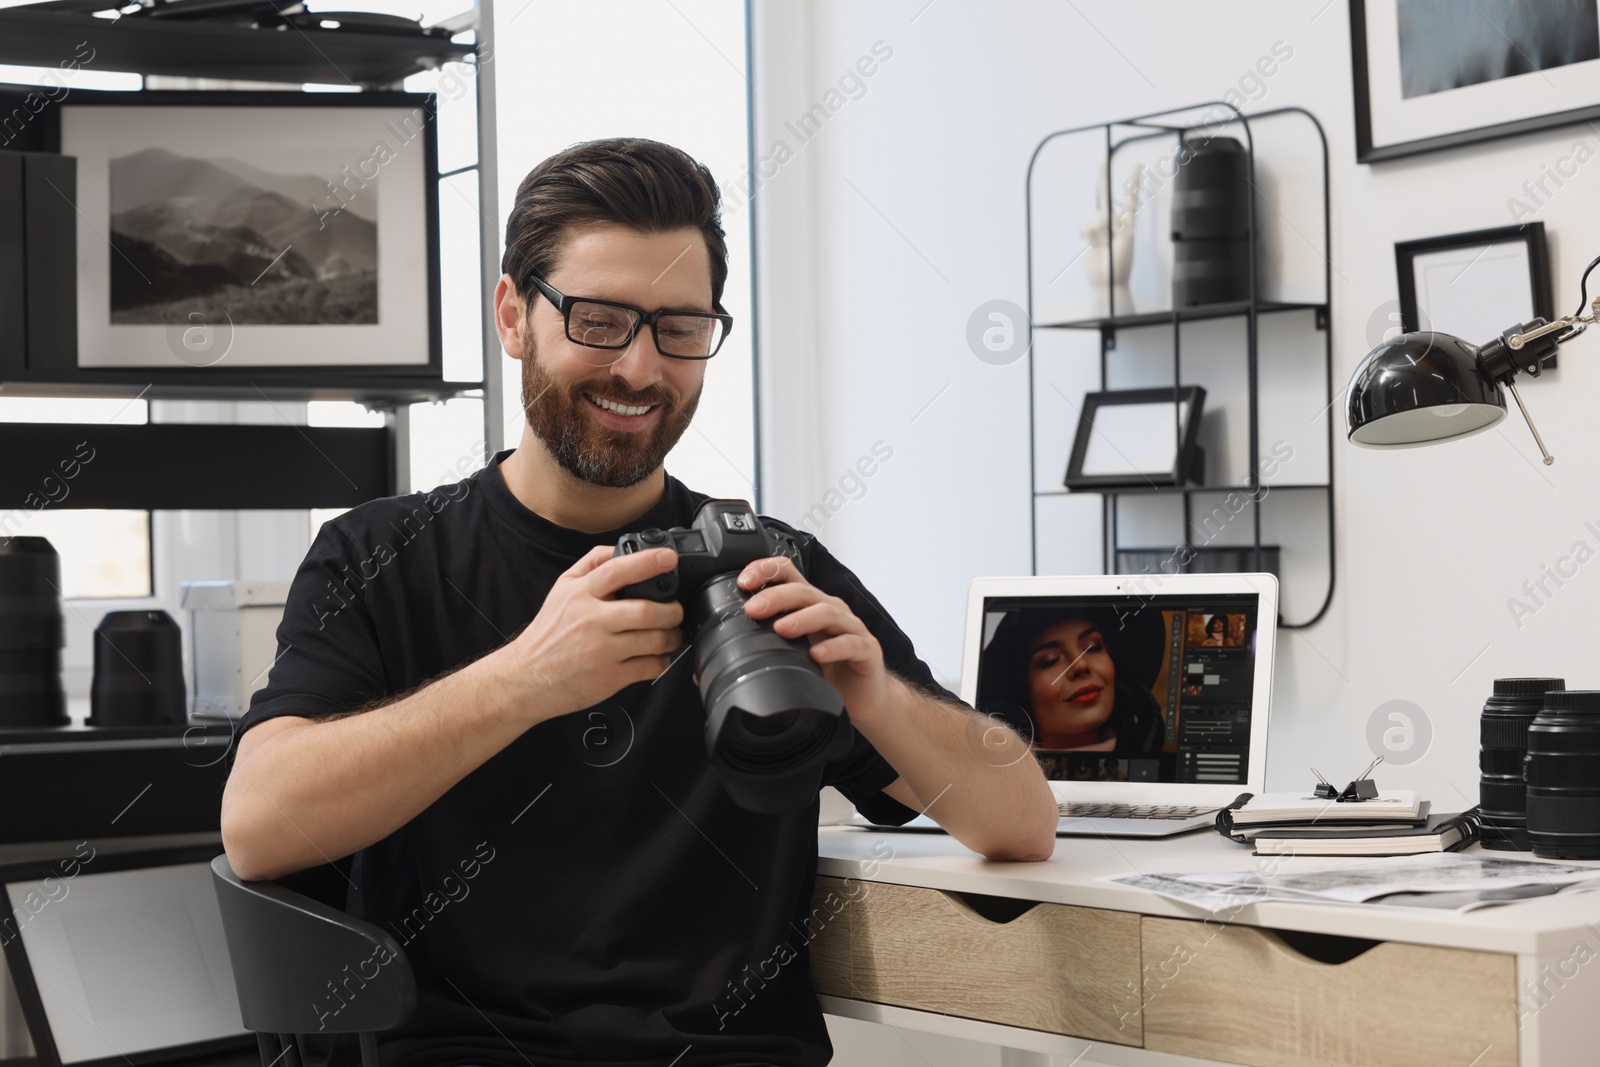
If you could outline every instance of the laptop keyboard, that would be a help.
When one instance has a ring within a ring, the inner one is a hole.
[[[1085,818],[1170,819],[1186,819],[1216,811],[1215,807],[1170,805],[1138,805],[1063,803],[1058,806],[1061,817]]]

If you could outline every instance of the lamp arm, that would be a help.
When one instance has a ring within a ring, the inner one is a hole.
[[[1510,386],[1519,372],[1537,378],[1542,371],[1544,363],[1555,355],[1559,346],[1582,333],[1596,318],[1595,313],[1585,317],[1566,316],[1547,323],[1541,316],[1505,329],[1500,336],[1479,347],[1478,366],[1483,373],[1505,386]]]
[[[1554,457],[1549,453],[1516,388],[1514,382],[1506,382],[1506,388],[1511,394],[1532,434],[1542,457],[1543,464],[1548,466],[1554,463]]]
[[[1553,357],[1560,345],[1578,336],[1600,318],[1600,297],[1597,297],[1587,317],[1580,314],[1561,317],[1549,322],[1539,317],[1505,330],[1500,337],[1479,348],[1478,364],[1481,371],[1504,386],[1510,393],[1532,434],[1546,466],[1554,463],[1516,388],[1515,379],[1520,370],[1535,378],[1540,375],[1543,363]],[[1598,258],[1589,269],[1600,263]],[[1583,296],[1587,300],[1586,283]]]
[[[1506,347],[1514,351],[1520,351],[1530,342],[1545,336],[1565,330],[1572,331],[1556,338],[1557,344],[1563,343],[1582,332],[1593,318],[1581,319],[1569,316],[1558,318],[1553,321],[1524,332],[1514,332],[1505,338]]]

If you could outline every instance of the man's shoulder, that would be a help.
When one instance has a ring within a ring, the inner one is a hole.
[[[409,493],[378,498],[361,503],[327,521],[324,526],[353,545],[367,545],[376,537],[392,537],[398,534],[413,537],[442,518],[464,517],[465,503],[478,493],[475,475],[459,481]]]
[[[675,502],[686,511],[690,521],[706,501],[718,498],[690,487],[687,483],[668,472],[664,472],[666,483],[665,488],[667,497]]]

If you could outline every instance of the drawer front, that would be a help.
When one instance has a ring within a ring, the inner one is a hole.
[[[1139,915],[1042,903],[1005,922],[985,918],[954,893],[892,884],[818,877],[809,929],[812,983],[819,993],[906,1007],[1124,1045],[1140,1045],[1142,1038],[1138,981],[1140,958]]]
[[[1301,953],[1271,930],[1146,916],[1142,921],[1145,1048],[1262,1067],[1465,1067],[1516,1067],[1519,1058],[1514,955],[1382,942],[1343,962],[1324,962]]]

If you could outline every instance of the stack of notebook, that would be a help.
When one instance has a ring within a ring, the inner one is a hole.
[[[1392,790],[1370,800],[1341,802],[1291,793],[1244,795],[1218,814],[1218,831],[1240,843],[1253,844],[1257,855],[1386,856],[1455,851],[1479,839],[1479,826],[1475,809],[1459,815],[1431,815],[1429,803],[1410,790]]]

